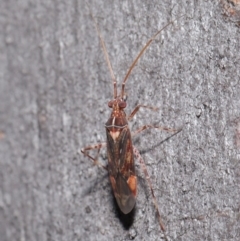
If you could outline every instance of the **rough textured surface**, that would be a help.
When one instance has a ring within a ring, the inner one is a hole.
[[[25,0],[19,1],[1,0],[0,35],[0,169],[0,241],[25,240],[53,241],[106,240],[161,240],[162,234],[159,228],[150,192],[138,163],[139,188],[136,209],[130,226],[120,214],[113,199],[106,171],[96,166],[79,152],[82,147],[105,140],[104,124],[110,113],[106,103],[112,98],[111,79],[87,5],[82,1],[41,1]],[[120,84],[130,64],[148,38],[169,21],[183,14],[187,15],[162,32],[141,59],[127,82],[128,103],[127,114],[139,103],[160,107],[159,111],[140,110],[133,122],[132,129],[145,124],[156,124],[176,128],[183,126],[182,132],[164,141],[170,134],[154,130],[143,132],[134,139],[134,143],[141,153],[147,165],[169,240],[181,241],[206,240],[237,241],[240,236],[240,88],[240,54],[239,27],[225,16],[222,5],[215,1],[139,1],[124,1],[120,3],[109,1],[90,1],[89,6],[98,23],[109,53],[114,72]],[[107,163],[104,149],[98,159],[103,163]]]

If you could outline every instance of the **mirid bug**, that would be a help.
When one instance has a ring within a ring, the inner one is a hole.
[[[154,202],[155,207],[157,211],[160,227],[164,234],[166,240],[165,229],[160,217],[160,214],[149,176],[144,162],[137,149],[132,144],[131,134],[128,123],[138,111],[141,108],[146,108],[154,110],[158,110],[156,108],[144,105],[139,105],[135,107],[131,114],[127,116],[124,110],[127,106],[125,94],[125,85],[131,72],[139,59],[154,39],[166,28],[176,20],[172,21],[167,24],[152,37],[148,41],[139,53],[131,65],[122,83],[122,87],[119,95],[117,91],[117,84],[105,45],[97,24],[93,16],[92,16],[103,50],[113,83],[113,100],[108,102],[108,107],[112,109],[111,115],[105,125],[107,139],[106,143],[103,143],[87,147],[82,149],[81,152],[99,165],[108,170],[110,182],[112,187],[115,198],[120,209],[125,214],[131,213],[136,203],[137,187],[137,178],[135,172],[134,155],[138,158],[146,176],[146,178],[150,187]],[[100,150],[103,146],[107,146],[108,167],[106,168],[99,164],[96,158],[93,157],[88,154],[88,150],[96,149]],[[144,130],[150,128],[156,128],[162,130],[177,132],[180,131],[158,126],[150,125],[145,125],[138,129],[135,134],[139,133]]]

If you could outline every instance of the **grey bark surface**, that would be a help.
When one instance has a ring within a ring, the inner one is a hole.
[[[31,0],[13,1],[5,0],[1,3],[0,34],[0,165],[0,240],[42,241],[117,240],[162,240],[163,235],[160,230],[149,188],[137,160],[138,190],[135,212],[131,220],[125,220],[116,207],[106,171],[94,165],[91,160],[81,154],[81,148],[105,141],[104,125],[110,113],[107,103],[112,97],[112,81],[90,13],[90,10],[96,19],[105,42],[119,87],[131,63],[148,39],[169,21],[186,13],[186,15],[164,30],[148,49],[134,69],[126,85],[128,98],[127,115],[139,104],[159,107],[159,111],[140,110],[130,125],[133,131],[145,124],[153,124],[175,128],[183,127],[182,131],[166,140],[172,134],[156,130],[147,130],[132,139],[145,160],[169,240],[184,241],[200,240],[217,241],[233,241],[240,240],[240,71],[240,54],[239,27],[225,16],[222,6],[218,1],[139,1],[89,1],[89,8],[84,1],[35,1]],[[102,149],[98,160],[106,166],[106,151]],[[97,152],[90,152],[94,157]]]

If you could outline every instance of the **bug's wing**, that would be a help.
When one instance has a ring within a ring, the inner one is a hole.
[[[109,175],[115,197],[117,201],[119,207],[124,214],[129,213],[133,208],[135,204],[136,190],[137,180],[135,175],[135,171],[133,154],[131,136],[131,135],[129,130],[128,127],[121,129],[120,133],[118,137],[114,142],[111,135],[107,130],[107,139],[108,163]]]

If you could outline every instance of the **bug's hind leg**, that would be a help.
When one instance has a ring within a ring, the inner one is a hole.
[[[167,241],[168,240],[165,232],[165,228],[161,218],[160,212],[158,207],[157,200],[154,193],[152,183],[149,175],[147,169],[146,165],[144,161],[137,148],[133,146],[133,150],[134,154],[138,160],[140,164],[145,176],[149,186],[153,200],[154,205],[156,210],[159,224],[162,231],[164,235],[164,239]]]

